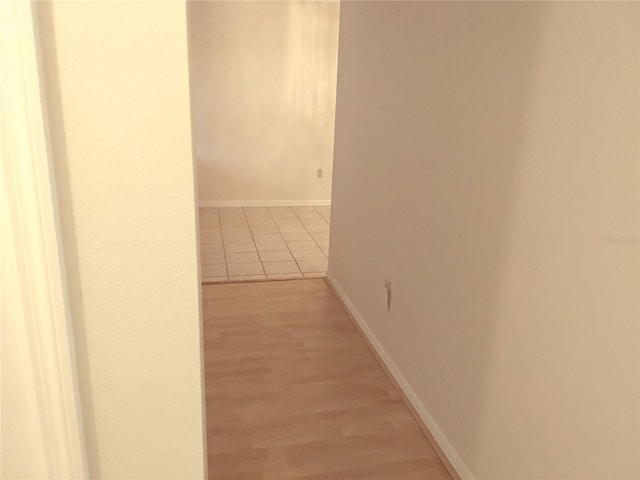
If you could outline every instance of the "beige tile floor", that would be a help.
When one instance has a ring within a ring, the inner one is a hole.
[[[326,276],[329,247],[330,207],[325,206],[288,207],[214,208],[200,207],[200,230],[202,281],[206,283],[215,283],[241,281],[319,278]]]

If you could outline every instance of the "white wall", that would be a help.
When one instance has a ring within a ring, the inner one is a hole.
[[[188,2],[189,18],[191,100],[194,152],[197,163],[198,193],[200,201],[271,202],[330,200],[331,188],[339,11],[339,3],[335,1],[244,1]],[[315,176],[318,168],[325,170],[322,179]]]
[[[205,478],[205,464],[199,298],[193,165],[190,134],[186,10],[185,2],[71,2],[38,3],[44,71],[74,329],[91,478],[119,479]]]
[[[639,5],[635,3],[586,2],[343,2],[341,8],[330,271],[471,473],[478,479],[617,478],[639,478],[638,202],[639,118]],[[387,313],[376,308],[377,292],[386,277],[392,281],[392,309]],[[615,245],[602,237],[628,237]]]

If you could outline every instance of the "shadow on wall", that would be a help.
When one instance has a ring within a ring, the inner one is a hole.
[[[42,68],[46,86],[46,103],[49,134],[51,144],[61,229],[64,239],[63,246],[69,301],[72,314],[75,354],[83,417],[83,424],[87,452],[98,452],[93,398],[89,373],[91,369],[89,361],[88,347],[84,320],[85,316],[80,281],[77,241],[75,235],[76,229],[71,190],[63,112],[62,108],[60,84],[56,54],[56,44],[52,2],[36,2],[35,7],[35,17],[37,21],[41,49],[46,50],[41,56]],[[98,455],[91,455],[87,458],[90,478],[99,478],[100,467]]]
[[[624,116],[635,107],[624,106],[619,96],[597,97],[602,92],[629,92],[628,72],[619,69],[633,60],[615,50],[629,43],[610,26],[622,17],[602,18],[603,4],[566,4],[548,2],[342,2],[341,19],[330,270],[473,473],[484,478],[546,478],[581,474],[615,464],[594,459],[577,466],[563,459],[565,452],[558,445],[571,445],[575,452],[589,452],[595,435],[585,436],[579,417],[587,423],[592,412],[586,402],[571,401],[583,387],[584,360],[566,332],[557,330],[557,319],[585,322],[588,309],[570,310],[589,301],[583,294],[598,284],[609,292],[601,277],[580,288],[575,271],[558,265],[599,268],[611,272],[613,257],[604,260],[596,245],[586,253],[584,245],[595,217],[606,223],[608,205],[592,201],[595,193],[613,199],[630,186],[614,187],[625,175],[616,176],[602,159],[609,149],[629,158],[629,146],[603,118],[637,129],[637,118]],[[387,277],[393,280],[393,308],[388,314],[377,310],[370,297]],[[607,400],[624,407],[626,399],[614,397]],[[619,448],[615,460],[632,458]],[[579,336],[579,324],[563,327]],[[597,332],[596,319],[590,319],[589,328]],[[625,129],[626,140],[638,136]]]
[[[423,343],[403,350],[390,349],[396,362],[441,425],[456,425],[449,411],[477,412],[469,417],[481,423],[485,374],[491,354],[492,322],[500,290],[502,254],[507,247],[506,229],[513,186],[526,115],[529,86],[535,70],[537,32],[544,5],[521,5],[522,15],[511,15],[505,20],[502,5],[482,3],[471,9],[468,4],[414,3],[411,8],[395,9],[390,4],[368,9],[380,25],[376,35],[364,35],[353,50],[340,49],[339,70],[350,96],[358,92],[361,73],[369,84],[367,93],[348,98],[338,91],[335,170],[332,252],[339,259],[341,223],[352,223],[348,230],[367,258],[384,257],[379,267],[356,278],[336,264],[330,266],[347,285],[366,279],[369,284],[361,291],[375,291],[376,283],[387,275],[393,279],[395,318],[425,318],[410,325],[411,337]],[[375,319],[372,330],[382,338],[395,335],[364,298],[354,299],[364,317]],[[464,432],[447,431],[452,443],[474,446],[478,439],[469,438],[469,432],[477,432],[482,426],[465,424]],[[369,205],[344,219],[341,215],[340,205],[363,198]],[[417,350],[421,352],[420,364],[447,365],[447,370],[420,371],[411,358]],[[373,173],[369,181],[353,182],[363,168],[363,158]],[[395,200],[368,193],[386,183]],[[348,67],[357,57],[368,66],[365,73]],[[349,23],[348,14],[361,15],[357,8],[342,9],[343,21]],[[403,242],[403,249],[379,248],[394,244],[399,233]],[[354,127],[366,118],[374,119],[365,130]],[[459,358],[460,351],[469,352],[470,363]],[[472,465],[474,452],[467,450],[465,458]],[[448,338],[433,338],[432,331],[440,332]],[[382,234],[380,242],[367,241]],[[455,408],[442,408],[453,401]],[[454,315],[457,327],[449,325]],[[447,385],[435,389],[429,385]],[[409,52],[404,43],[413,45]]]
[[[478,455],[491,455],[486,449],[474,450],[484,442],[479,433],[485,429],[484,417],[487,371],[492,368],[492,339],[496,332],[495,319],[502,289],[504,252],[508,251],[508,235],[513,195],[525,133],[532,83],[535,79],[537,47],[545,5],[530,3],[518,6],[517,15],[505,10],[502,5],[483,2],[474,8],[465,3],[450,5],[428,5],[409,22],[409,37],[426,28],[429,32],[424,51],[425,58],[436,58],[436,65],[425,63],[417,80],[401,82],[403,68],[399,65],[401,107],[388,105],[396,122],[415,124],[409,129],[422,140],[420,149],[401,152],[408,160],[404,179],[393,189],[401,192],[400,203],[429,205],[419,216],[412,208],[396,217],[398,231],[409,232],[406,239],[409,252],[421,252],[417,258],[397,257],[399,276],[418,280],[405,285],[408,304],[425,305],[421,315],[430,321],[416,323],[416,338],[429,338],[423,348],[429,365],[447,365],[446,369],[430,372],[444,388],[431,389],[432,379],[423,378],[418,389],[430,399],[426,402],[434,416],[450,427],[458,424],[452,412],[464,412],[467,420],[464,431],[447,431],[454,444],[467,446],[464,457],[469,467],[475,467]],[[403,119],[400,114],[405,108],[416,114]],[[397,314],[416,318],[416,311],[405,311]],[[445,338],[430,336],[433,331],[440,332]],[[396,61],[400,63],[407,61],[401,53]],[[421,23],[431,15],[428,28]],[[445,407],[459,401],[455,409]]]
[[[356,30],[347,33],[358,41],[341,38],[334,166],[334,199],[330,271],[335,274],[360,311],[425,405],[454,445],[464,445],[464,460],[472,467],[478,438],[472,436],[481,429],[486,373],[490,366],[494,316],[500,292],[502,255],[507,247],[507,222],[515,179],[535,64],[538,33],[544,4],[519,4],[520,14],[504,16],[504,4],[480,2],[474,7],[465,2],[402,2],[402,8],[383,2],[362,7],[343,3],[340,22]],[[401,335],[366,297],[386,277],[393,279],[393,319],[411,319]],[[340,259],[354,256],[381,260],[367,263],[342,267]],[[455,412],[465,412],[465,425],[456,431]],[[371,195],[371,191],[386,191],[387,195]],[[352,181],[368,171],[363,181]],[[347,214],[340,205],[351,205]],[[409,339],[405,349],[398,346]]]

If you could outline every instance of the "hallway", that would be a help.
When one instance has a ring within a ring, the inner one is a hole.
[[[205,369],[209,479],[377,479],[381,480],[424,479],[436,480],[450,478],[390,382],[356,330],[334,294],[323,279],[270,282],[203,285]]]

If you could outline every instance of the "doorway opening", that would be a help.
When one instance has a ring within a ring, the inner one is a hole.
[[[189,52],[193,148],[197,173],[202,283],[216,283],[325,277],[329,252],[331,185],[336,93],[339,8],[339,1],[290,1],[206,2],[188,1]]]

